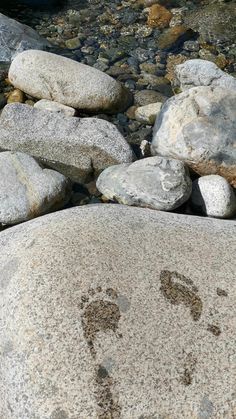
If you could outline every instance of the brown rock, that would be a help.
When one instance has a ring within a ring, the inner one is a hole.
[[[14,89],[14,90],[10,92],[7,99],[7,103],[23,103],[24,101],[24,93],[19,89]]]
[[[185,56],[180,54],[176,55],[172,55],[168,56],[166,70],[167,68],[167,72],[165,76],[168,80],[172,82],[174,80],[175,74],[175,67],[180,64],[184,63],[184,62],[189,59]]]
[[[150,7],[149,12],[147,24],[151,27],[157,27],[161,29],[169,26],[169,23],[172,17],[173,16],[171,12],[164,7],[159,4],[155,4]]]
[[[183,39],[183,41],[187,40],[188,39],[192,36],[193,32],[185,26],[184,25],[180,25],[178,26],[172,27],[168,29],[162,34],[160,36],[158,40],[158,47],[161,49],[165,49],[167,50],[172,48],[179,42]]]

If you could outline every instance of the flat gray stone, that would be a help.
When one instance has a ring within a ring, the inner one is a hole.
[[[130,205],[134,205],[151,208],[159,210],[169,211],[177,208],[189,199],[191,193],[192,183],[187,169],[181,161],[159,157],[150,157],[135,162],[131,164],[123,164],[109,167],[102,172],[97,180],[96,184],[99,191],[109,200],[115,200],[123,204]]]
[[[66,117],[57,113],[39,110],[29,106],[21,104],[12,104],[6,106],[1,114],[0,123],[0,148],[4,150],[11,150],[24,152],[33,156],[77,182],[87,182],[92,176],[97,174],[110,165],[132,161],[133,155],[130,147],[118,130],[114,125],[104,120],[95,118],[76,118]]]
[[[191,207],[199,212],[212,217],[225,218],[229,218],[236,215],[236,197],[234,189],[230,185],[227,180],[222,177],[218,175],[208,175],[195,180],[193,183],[193,188],[191,198]]]
[[[0,155],[0,224],[5,225],[18,223],[36,217],[52,210],[62,208],[67,202],[70,196],[70,183],[67,178],[58,172],[48,169],[44,169],[31,157],[22,153],[2,152]]]
[[[43,51],[34,51],[30,50],[18,55],[13,61],[9,70],[9,79],[14,86],[19,88],[28,94],[36,98],[52,100],[79,109],[96,112],[116,112],[121,111],[127,108],[131,101],[131,93],[117,81],[108,75],[92,67],[75,61],[65,57]]]
[[[200,86],[207,86],[216,87],[216,86],[236,91],[236,78],[226,73],[217,67],[217,65],[212,62],[206,60],[198,59],[194,59],[186,61],[182,64],[177,65],[175,71],[175,84],[183,91],[190,88]]]
[[[50,44],[47,40],[43,38],[34,30],[28,26],[20,23],[0,13],[0,62],[11,62],[14,57],[18,54],[25,50],[34,49],[44,49],[50,46]]]
[[[153,155],[159,155],[182,160],[189,166],[201,175],[217,174],[226,178],[231,184],[236,186],[236,92],[220,87],[213,87],[203,86],[190,89],[169,99],[163,106],[156,120],[153,133],[153,137],[151,149]]]
[[[76,111],[74,108],[61,104],[60,103],[44,99],[41,99],[35,103],[34,108],[36,108],[42,110],[47,110],[53,112],[59,113],[64,115],[68,117],[72,117],[75,116],[76,112]]]
[[[0,285],[0,417],[5,419],[154,418],[161,419],[218,418],[233,419],[236,409],[235,386],[236,369],[235,298],[236,284],[235,280],[236,260],[235,221],[226,221],[171,214],[145,209],[103,204],[67,210],[42,217],[0,233]]]

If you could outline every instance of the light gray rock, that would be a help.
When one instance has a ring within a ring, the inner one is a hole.
[[[147,209],[124,207],[120,205],[97,205],[63,211],[42,217],[0,233],[0,292],[0,417],[7,419],[41,419],[154,418],[161,419],[166,418],[183,419],[196,418],[233,419],[236,411],[235,387],[236,365],[235,304],[236,284],[235,280],[236,260],[235,221],[217,220],[159,212]]]
[[[15,224],[38,216],[50,211],[63,207],[70,197],[70,182],[61,174],[55,171],[48,169],[44,169],[31,157],[22,153],[2,152],[0,155],[0,224],[4,225],[11,224]]]
[[[158,103],[155,103],[143,106],[137,108],[135,112],[135,119],[140,122],[145,124],[154,125],[156,118],[160,111],[162,106],[162,103],[160,102],[156,102]]]
[[[41,110],[48,110],[48,111],[60,113],[66,116],[71,117],[75,116],[76,112],[76,111],[74,108],[61,104],[60,103],[44,99],[42,99],[35,103],[34,107]]]
[[[236,92],[218,87],[209,87],[205,86],[193,88],[171,98],[166,102],[157,118],[154,128],[152,146],[151,145],[152,154],[179,159],[186,163],[200,175],[217,174],[221,175],[227,179],[230,183],[236,186]]]
[[[212,217],[225,218],[229,218],[236,215],[236,196],[234,190],[227,181],[227,180],[222,177],[218,175],[208,175],[195,180],[193,183],[193,188],[191,198],[191,206],[196,210],[204,214]]]
[[[227,89],[236,91],[236,78],[226,73],[217,67],[218,66],[214,63],[206,60],[196,59],[186,61],[182,64],[177,65],[175,71],[175,80],[174,84],[180,87],[182,91],[193,87],[202,86],[209,86],[214,87],[218,86]]]
[[[44,49],[51,46],[48,41],[40,36],[37,32],[28,26],[20,23],[0,13],[0,62],[10,62],[18,54],[25,50],[34,49]]]
[[[34,97],[41,99],[46,99],[55,101],[71,107],[94,112],[103,111],[111,112],[121,111],[128,107],[131,101],[131,93],[118,82],[106,74],[92,67],[58,55],[42,51],[34,51],[30,50],[18,55],[13,61],[10,67],[9,74],[9,79],[14,86],[19,88]]]
[[[109,167],[100,174],[96,184],[98,189],[107,199],[114,200],[127,205],[134,205],[167,211],[175,209],[187,201],[191,193],[191,188],[192,184],[187,170],[181,161],[159,157],[150,157],[135,162],[131,164],[125,164]]]
[[[95,118],[76,118],[66,117],[56,113],[39,110],[29,106],[21,104],[12,104],[6,106],[1,114],[0,123],[0,148],[4,150],[11,150],[24,152],[33,156],[77,182],[87,182],[92,176],[97,174],[110,165],[132,161],[133,155],[130,147],[118,130],[114,125],[104,120]]]

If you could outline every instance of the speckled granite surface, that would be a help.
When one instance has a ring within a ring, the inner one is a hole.
[[[234,221],[219,221],[114,205],[100,205],[62,211],[21,225],[0,234],[0,419],[120,419],[148,419],[233,418],[236,414],[236,381],[235,296],[236,246]]]

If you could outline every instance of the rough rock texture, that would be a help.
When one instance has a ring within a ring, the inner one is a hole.
[[[81,119],[77,118],[65,117],[59,114],[51,112],[39,110],[29,106],[21,104],[12,104],[5,107],[1,115],[0,122],[0,148],[7,150],[21,151],[29,154],[44,162],[50,167],[54,168],[77,182],[87,182],[92,175],[96,175],[110,165],[132,161],[133,155],[130,147],[114,125],[104,120],[93,118],[85,118]]]
[[[234,90],[236,94],[236,78],[233,77],[219,69],[215,63],[206,60],[196,59],[187,61],[182,64],[176,66],[174,84],[180,87],[182,91],[193,87],[202,86],[210,86],[214,87],[217,86],[231,90]]]
[[[207,175],[209,176],[204,176],[198,179],[193,182],[193,188],[191,198],[191,205],[195,210],[204,214],[212,217],[225,218],[229,218],[236,215],[236,196],[233,188],[229,184],[226,179],[220,176],[216,175]]]
[[[200,175],[217,174],[221,175],[234,185],[236,184],[236,92],[218,87],[214,88],[210,87],[197,87],[188,90],[170,99],[166,102],[157,118],[154,128],[152,147],[152,154],[162,155],[167,157],[176,158],[184,161]]]
[[[49,42],[45,39],[39,36],[37,32],[28,26],[20,23],[0,13],[0,62],[9,62],[18,54],[25,50],[34,49],[44,49],[50,46]]]
[[[131,164],[123,164],[110,167],[103,171],[99,177],[96,184],[99,191],[108,199],[114,199],[119,202],[128,205],[136,205],[155,209],[168,211],[177,208],[182,204],[187,201],[191,193],[191,189],[192,183],[189,177],[188,171],[185,167],[183,163],[177,160],[169,159],[158,157],[149,157],[135,162]]]
[[[236,412],[235,386],[236,366],[235,303],[236,285],[235,281],[236,259],[235,222],[164,213],[147,209],[125,207],[118,205],[99,205],[62,211],[24,224],[0,233],[0,258],[1,274],[0,313],[1,317],[0,338],[0,417],[7,419],[77,419],[118,418],[122,419],[153,418],[169,418],[182,419],[197,418],[232,419]]]
[[[153,125],[155,122],[156,118],[159,113],[162,106],[162,103],[160,102],[156,102],[158,103],[154,103],[147,105],[139,107],[135,110],[135,119],[140,122],[146,124]]]
[[[35,103],[34,107],[41,110],[46,110],[63,114],[68,117],[71,116],[71,117],[75,116],[76,112],[76,111],[74,108],[61,104],[60,103],[44,99],[42,99]]]
[[[70,195],[70,182],[61,174],[55,171],[48,169],[44,169],[31,157],[25,154],[21,153],[2,152],[0,155],[0,224],[13,224],[30,219],[52,210],[58,209],[66,203]]]
[[[220,5],[219,2],[208,2],[211,3],[203,7],[198,7],[198,9],[192,12],[187,14],[185,21],[186,25],[199,33],[200,33],[200,40],[207,43],[217,43],[226,45],[230,45],[235,43],[236,31],[236,13],[235,0],[228,2],[224,2]]]
[[[20,89],[36,98],[53,100],[72,107],[90,111],[103,111],[112,112],[121,111],[128,107],[131,101],[131,94],[118,82],[106,74],[92,67],[77,62],[65,57],[42,51],[26,51],[14,58],[9,71],[9,78],[12,84]]]

